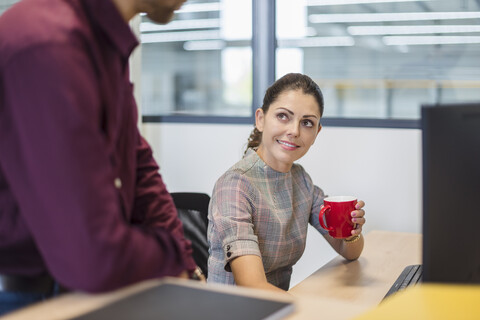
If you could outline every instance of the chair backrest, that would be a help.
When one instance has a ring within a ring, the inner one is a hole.
[[[210,200],[210,196],[203,193],[193,193],[173,192],[171,195],[177,209],[179,218],[182,221],[185,237],[192,242],[193,257],[197,265],[199,266],[206,277],[208,276],[208,270],[207,266],[208,260],[208,242],[207,237],[208,217],[208,207]]]

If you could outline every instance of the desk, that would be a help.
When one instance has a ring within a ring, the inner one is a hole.
[[[361,256],[358,260],[349,262],[339,256],[333,259],[297,285],[289,290],[296,298],[298,311],[287,319],[313,319],[321,317],[327,319],[350,319],[378,305],[407,264],[421,264],[421,257],[422,237],[418,234],[380,231],[372,231],[365,236],[365,245]]]
[[[404,233],[376,231],[366,234],[364,251],[358,261],[348,262],[338,256],[289,291],[294,299],[296,311],[286,318],[290,320],[305,319],[350,319],[376,306],[381,300],[406,265],[421,263],[421,235]],[[67,319],[93,310],[130,294],[144,290],[158,284],[157,279],[145,282],[110,293],[93,295],[78,293],[70,293],[48,301],[34,305],[6,316],[2,320],[28,320],[32,319],[41,320],[58,320]],[[265,291],[233,287],[223,289],[261,297],[280,298],[276,293]]]

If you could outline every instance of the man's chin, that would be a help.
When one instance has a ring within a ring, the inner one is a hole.
[[[174,16],[174,12],[173,11],[169,14],[165,13],[160,15],[155,14],[151,14],[147,13],[147,17],[154,22],[158,24],[163,24],[161,25],[167,24],[172,20]]]

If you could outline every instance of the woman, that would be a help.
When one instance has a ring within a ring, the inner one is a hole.
[[[322,190],[313,184],[310,177],[301,166],[293,163],[307,153],[322,128],[320,121],[324,107],[322,94],[317,84],[304,74],[288,74],[277,80],[266,92],[262,107],[255,112],[256,125],[250,137],[244,157],[217,180],[213,192],[209,210],[209,229],[208,236],[209,244],[208,281],[281,291],[288,290],[293,266],[301,256],[305,247],[308,223],[312,224],[339,254],[349,260],[358,259],[363,248],[362,226],[365,222],[362,200],[357,203],[356,210],[352,212],[352,221],[357,226],[348,239],[334,239],[319,225],[319,213],[325,196]]]

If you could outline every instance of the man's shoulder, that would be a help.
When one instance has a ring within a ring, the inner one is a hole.
[[[58,43],[59,44],[72,42],[72,34],[81,29],[83,12],[79,0],[73,0],[69,1],[61,0],[24,0],[15,4],[0,17],[0,47],[1,59],[5,61],[14,55],[34,47],[50,44]]]

